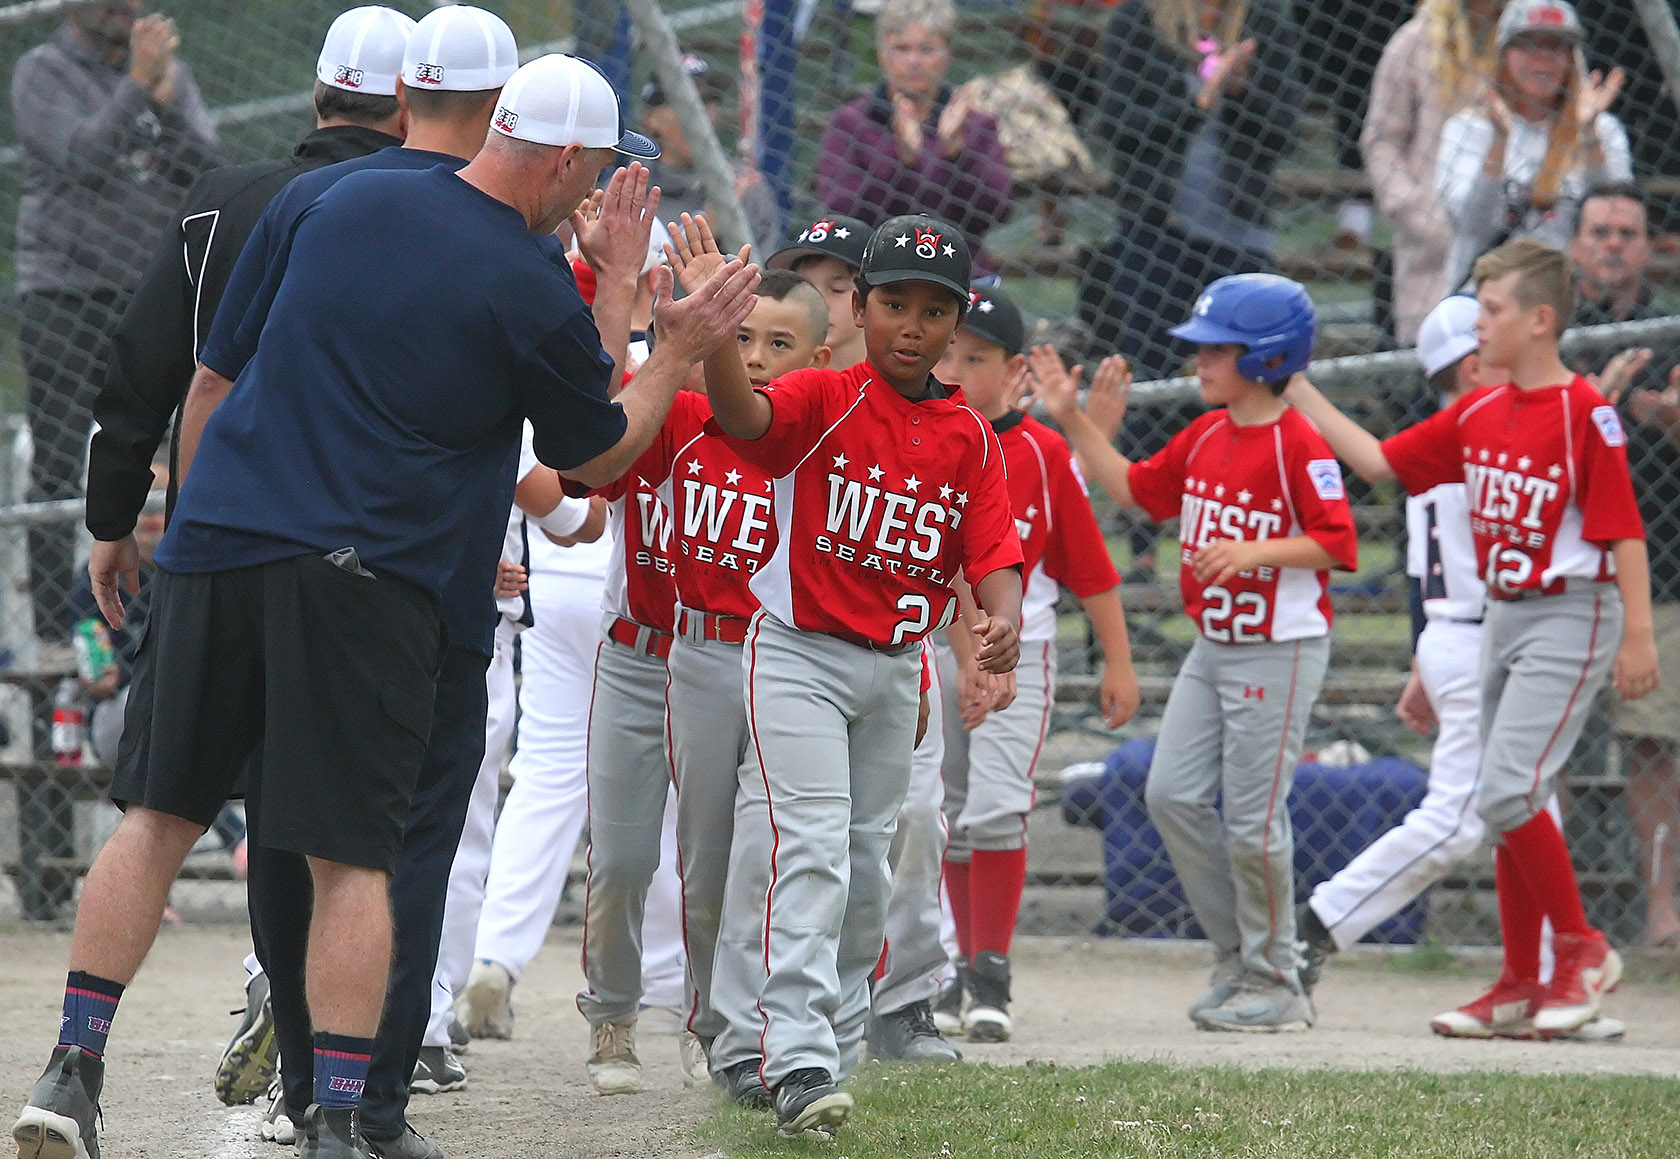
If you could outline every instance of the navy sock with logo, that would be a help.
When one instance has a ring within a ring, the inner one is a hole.
[[[313,1036],[313,1095],[315,1103],[325,1108],[354,1107],[360,1103],[369,1069],[373,1039],[317,1032]]]
[[[121,984],[80,971],[70,971],[67,977],[59,1041],[59,1045],[76,1046],[91,1056],[103,1058],[112,1021],[125,988]]]

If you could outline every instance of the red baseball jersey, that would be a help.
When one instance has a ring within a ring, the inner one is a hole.
[[[730,438],[711,420],[706,429],[770,475],[779,540],[768,563],[750,580],[751,590],[765,610],[793,627],[884,648],[905,646],[950,623],[957,612],[951,584],[959,570],[975,583],[996,569],[1021,566],[1022,554],[1010,511],[1002,451],[989,424],[955,395],[906,400],[865,361],[847,370],[798,370],[762,389],[774,408],[770,429],[758,441]]]
[[[1553,591],[1567,578],[1608,579],[1614,572],[1607,545],[1619,539],[1643,539],[1644,532],[1627,465],[1626,437],[1614,407],[1586,380],[1577,376],[1567,383],[1528,391],[1508,383],[1483,388],[1382,443],[1383,453],[1405,489],[1416,495],[1440,483],[1465,481],[1477,559],[1490,594],[1497,598],[1525,591]]]
[[[1020,638],[1024,642],[1054,639],[1056,628],[1055,606],[1061,584],[1081,598],[1109,590],[1120,582],[1089,501],[1088,491],[1075,466],[1069,446],[1060,435],[1024,413],[1012,410],[992,424],[1004,453],[1012,511],[1023,554],[1025,585]]]
[[[611,485],[593,491],[609,500],[609,522],[618,548],[609,567],[602,603],[606,610],[668,634],[674,631],[676,598],[669,555],[671,524],[668,512],[653,485],[634,467]]]
[[[1157,521],[1179,516],[1181,551],[1180,585],[1187,613],[1209,640],[1230,643],[1284,641],[1328,635],[1332,619],[1327,570],[1263,567],[1240,573],[1221,586],[1196,581],[1190,563],[1198,549],[1218,539],[1259,540],[1307,535],[1323,546],[1341,568],[1352,570],[1357,566],[1357,537],[1338,462],[1315,427],[1292,408],[1270,425],[1239,426],[1221,408],[1200,416],[1148,461],[1132,464],[1128,477],[1134,500]]]
[[[748,581],[767,561],[776,543],[771,479],[759,468],[747,462],[721,439],[704,433],[712,411],[705,396],[695,391],[679,391],[657,439],[637,461],[637,471],[656,488],[669,515],[673,543],[669,552],[677,600],[682,606],[708,613],[748,618],[758,610],[758,602],[748,589]]]

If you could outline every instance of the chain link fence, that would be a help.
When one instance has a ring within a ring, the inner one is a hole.
[[[1671,5],[1582,0],[1580,66],[1547,27],[1500,49],[1495,0],[1126,0],[1116,3],[1039,0],[781,0],[673,5],[486,0],[514,29],[526,54],[573,46],[602,65],[644,127],[644,85],[658,72],[684,116],[659,121],[670,181],[763,247],[823,210],[877,220],[912,209],[937,213],[960,227],[1040,336],[1081,362],[1122,351],[1141,379],[1120,444],[1129,456],[1151,453],[1196,412],[1194,385],[1179,379],[1187,351],[1166,336],[1208,280],[1238,270],[1276,270],[1306,283],[1319,312],[1317,380],[1373,430],[1387,431],[1423,413],[1427,392],[1409,345],[1424,311],[1463,280],[1464,255],[1518,232],[1574,246],[1593,295],[1581,322],[1655,321],[1583,331],[1568,350],[1571,363],[1592,371],[1628,344],[1657,351],[1638,387],[1660,392],[1680,355],[1680,119]],[[34,119],[17,62],[62,32],[65,2],[0,3],[0,60],[15,83],[0,183],[3,273],[18,291],[0,300],[0,772],[0,850],[19,915],[58,917],[110,820],[98,798],[108,775],[96,739],[112,712],[85,589],[79,495],[104,342],[171,209],[204,165],[284,155],[311,127],[309,89],[321,34],[345,4],[298,0],[207,0],[168,6],[208,120],[203,128],[141,110],[120,127],[126,145],[91,168],[77,158],[87,127],[56,112]],[[1096,648],[1072,603],[1062,621],[1061,686],[1031,839],[1025,930],[1183,936],[1190,918],[1137,797],[1137,770],[1193,631],[1177,597],[1175,528],[1139,524],[1095,495],[1119,567],[1145,708],[1118,736],[1103,729],[1093,706]],[[1295,808],[1302,890],[1391,826],[1419,796],[1430,742],[1401,726],[1392,709],[1410,666],[1403,513],[1393,489],[1355,487],[1362,570],[1337,580],[1333,665],[1314,717]],[[1622,944],[1670,930],[1676,816],[1672,741],[1617,737],[1614,705],[1596,714],[1571,763],[1562,808],[1592,918]],[[1483,944],[1497,939],[1490,861],[1484,852],[1458,865],[1380,937]],[[1679,499],[1670,453],[1657,438],[1640,466],[1660,611],[1680,607]],[[1590,72],[1615,69],[1626,82],[1586,138],[1543,110],[1598,91]],[[680,50],[705,63],[696,105],[669,83],[679,66],[649,22],[664,16]],[[1502,168],[1485,157],[1490,90],[1519,117]],[[199,876],[228,877],[233,818],[192,862]],[[1582,194],[1604,180],[1631,181],[1638,198],[1605,199],[1577,237]],[[703,113],[723,149],[705,149]],[[419,17],[429,3],[393,5]]]

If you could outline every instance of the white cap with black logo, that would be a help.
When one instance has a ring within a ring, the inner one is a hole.
[[[317,63],[316,78],[326,86],[374,95],[393,96],[396,91],[396,82],[402,72],[405,52],[416,22],[408,16],[389,7],[375,5],[350,9],[336,18],[327,32]]]
[[[481,8],[457,4],[437,8],[419,21],[410,37],[404,59],[403,78],[405,85],[416,90],[479,92],[502,88],[518,67],[518,50],[512,31],[502,19]]]
[[[660,156],[660,147],[646,136],[621,128],[617,95],[606,78],[592,63],[568,54],[549,54],[526,63],[506,84],[492,119],[492,130],[508,137],[556,147],[575,144],[590,148],[609,148],[633,158],[652,159]]]

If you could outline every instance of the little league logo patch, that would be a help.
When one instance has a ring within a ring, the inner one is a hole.
[[[443,66],[429,63],[421,63],[416,66],[415,73],[415,78],[418,83],[433,85],[439,85],[443,84],[444,70]]]
[[[1615,408],[1609,405],[1601,405],[1591,410],[1591,418],[1608,447],[1620,447],[1625,445],[1626,437]]]
[[[1310,460],[1307,465],[1309,477],[1319,498],[1327,501],[1340,500],[1345,497],[1343,480],[1339,465],[1335,459]]]
[[[336,68],[333,82],[340,87],[353,88],[360,88],[363,82],[364,74],[362,70],[345,65],[341,65]]]
[[[495,127],[499,130],[511,134],[515,129],[519,120],[519,114],[503,106],[497,109],[495,117]]]

